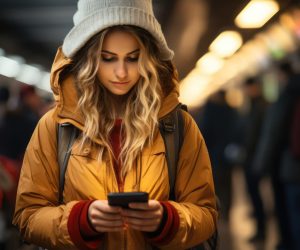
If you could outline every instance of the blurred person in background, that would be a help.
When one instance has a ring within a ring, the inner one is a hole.
[[[17,185],[19,174],[19,169],[16,162],[8,157],[7,155],[3,154],[5,152],[0,152],[0,249],[7,249],[7,243],[12,229],[11,224],[12,215],[14,210],[15,198]],[[8,107],[8,103],[10,96],[10,89],[4,85],[0,87],[0,131],[4,134],[6,129],[7,121]],[[0,138],[0,144],[5,147],[4,139],[1,134]]]
[[[48,109],[37,92],[34,86],[22,84],[18,83],[19,90],[17,97],[18,103],[17,107],[13,109],[8,105],[10,98],[14,98],[11,94],[8,85],[0,86],[0,249],[16,249],[19,243],[16,239],[17,235],[17,231],[13,230],[11,222],[15,204],[16,191],[20,170],[21,162],[27,145],[35,127],[42,114]],[[48,100],[50,105],[51,100]]]
[[[22,156],[24,155],[25,149],[36,126],[39,120],[44,113],[44,102],[39,94],[38,94],[36,86],[23,84],[20,88],[19,95],[20,104],[19,102],[20,123],[22,124],[22,128],[23,138],[21,142],[21,148],[22,152]]]
[[[8,108],[8,101],[10,97],[10,91],[8,87],[4,85],[2,86],[0,86],[0,129],[3,123],[4,125],[6,113]]]
[[[10,239],[13,233],[13,230],[11,222],[14,209],[17,186],[19,175],[19,169],[14,161],[4,156],[0,155],[0,250],[8,249]],[[14,237],[13,241],[17,240]]]
[[[245,80],[244,87],[245,94],[248,99],[248,105],[243,117],[244,128],[243,143],[245,153],[245,157],[243,165],[246,185],[246,189],[249,195],[250,200],[252,207],[252,216],[255,220],[256,224],[255,234],[248,240],[251,242],[264,241],[266,232],[266,217],[262,198],[259,187],[260,183],[260,178],[253,174],[253,159],[259,139],[261,135],[261,131],[266,109],[267,107],[267,103],[262,94],[262,84],[257,78],[251,77]]]
[[[290,229],[292,240],[292,247],[296,250],[300,250],[300,239],[299,235],[300,229],[300,93],[298,92],[297,100],[293,106],[293,108],[290,126],[290,135],[288,139],[288,143],[287,147],[284,152],[281,164],[281,172],[282,180],[284,184],[285,188],[285,192],[287,203],[288,214],[290,222]],[[298,85],[300,85],[300,79],[299,79]]]
[[[4,192],[11,189],[12,185],[12,181],[6,170],[3,165],[3,164],[0,163],[0,249],[5,249],[5,245],[6,237],[5,238],[6,230],[6,224],[5,213],[3,208],[4,198]],[[8,87],[4,86],[0,86],[0,130],[3,125],[5,119],[5,115],[7,110],[7,103],[9,99],[10,93]]]
[[[43,109],[44,104],[42,98],[38,95],[36,87],[32,85],[28,85],[25,84],[21,85],[19,94],[20,96],[20,108],[22,113],[26,114],[27,118],[31,124],[35,126],[40,118],[43,114],[44,110]]]
[[[42,103],[41,99],[38,95],[34,86],[28,85],[21,85],[19,92],[19,102],[18,107],[14,110],[6,110],[0,130],[0,154],[4,155],[14,160],[19,162],[20,166],[27,145],[34,129],[40,117],[39,111],[42,107]]]
[[[219,90],[210,97],[203,108],[203,112],[199,120],[199,124],[207,145],[212,164],[213,174],[215,182],[216,193],[220,202],[220,212],[221,218],[228,222],[229,218],[232,201],[232,172],[235,162],[227,151],[235,145],[237,145],[237,136],[239,116],[237,109],[234,108],[229,105],[226,99],[226,90]]]
[[[299,108],[300,86],[300,75],[294,72],[292,65],[288,62],[282,62],[278,68],[278,78],[281,85],[281,90],[277,101],[269,107],[263,127],[263,131],[255,157],[254,166],[254,172],[257,176],[270,175],[274,194],[275,211],[278,223],[280,240],[276,249],[285,250],[299,250],[300,216],[299,218],[300,208],[299,202],[300,200],[300,179],[299,144],[300,140],[299,133]]]

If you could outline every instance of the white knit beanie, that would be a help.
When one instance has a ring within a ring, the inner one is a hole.
[[[102,30],[117,25],[131,25],[140,27],[146,30],[153,35],[153,37],[157,40],[162,60],[170,60],[173,58],[174,52],[169,49],[164,36],[162,32],[161,27],[154,15],[152,5],[152,0],[78,0],[78,11],[73,15],[74,26],[67,35],[64,40],[62,48],[63,52],[67,57],[71,57],[93,36]]]

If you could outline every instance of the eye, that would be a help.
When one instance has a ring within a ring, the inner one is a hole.
[[[112,62],[116,59],[113,57],[101,56],[101,60],[105,62]]]
[[[133,57],[128,57],[127,60],[129,62],[137,62],[139,58],[139,56],[133,56],[135,57],[131,56]]]

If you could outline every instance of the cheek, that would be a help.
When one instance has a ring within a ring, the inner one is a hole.
[[[130,70],[130,71],[131,78],[135,78],[133,79],[138,80],[140,78],[140,74],[138,70],[138,66],[136,65],[137,66],[132,66]]]
[[[100,66],[97,72],[97,76],[99,80],[103,82],[103,80],[107,79],[107,75],[110,75],[108,74],[109,70],[107,67],[103,66],[102,65],[100,69]]]

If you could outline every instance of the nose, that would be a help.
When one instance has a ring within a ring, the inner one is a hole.
[[[121,80],[126,78],[128,73],[126,65],[127,64],[123,61],[121,61],[117,63],[115,70],[116,77]]]

